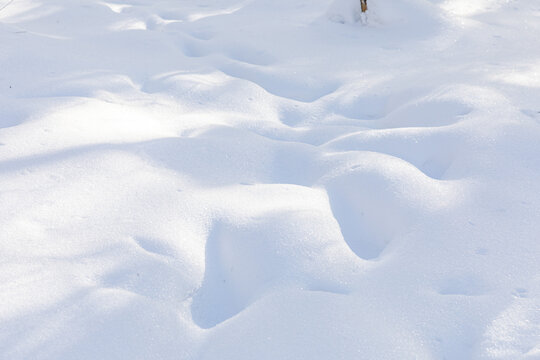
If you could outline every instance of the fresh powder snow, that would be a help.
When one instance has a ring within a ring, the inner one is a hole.
[[[360,0],[0,0],[0,360],[134,360],[390,360],[540,359],[540,2],[536,0],[368,0],[368,12],[361,13]]]

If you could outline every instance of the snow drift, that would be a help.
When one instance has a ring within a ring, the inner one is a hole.
[[[540,247],[538,243],[540,204],[540,113],[538,84],[540,9],[535,1],[484,1],[370,0],[368,16],[358,21],[358,1],[251,0],[153,1],[0,0],[0,308],[0,359],[534,359],[540,357]]]

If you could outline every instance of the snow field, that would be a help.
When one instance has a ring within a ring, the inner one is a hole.
[[[480,1],[370,0],[368,17],[359,20],[357,1],[249,0],[160,1],[130,0],[120,2],[41,0],[0,1],[0,191],[0,359],[534,359],[540,356],[538,215],[540,211],[538,41],[540,7],[533,1],[484,0]]]

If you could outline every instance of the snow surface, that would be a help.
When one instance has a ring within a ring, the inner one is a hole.
[[[0,0],[0,359],[310,359],[540,359],[540,3],[536,0],[370,0],[367,18],[360,14],[357,0],[76,0]]]

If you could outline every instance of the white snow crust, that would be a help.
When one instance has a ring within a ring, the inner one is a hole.
[[[368,0],[369,12],[361,15],[357,0],[0,0],[0,359],[327,360],[540,359],[540,2],[536,0]]]

